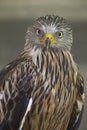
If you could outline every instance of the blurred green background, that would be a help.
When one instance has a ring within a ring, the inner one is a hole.
[[[77,63],[79,64],[84,77],[85,83],[85,92],[86,96],[85,103],[85,108],[81,125],[79,130],[87,130],[87,99],[87,74],[87,0],[60,0],[62,1],[56,0],[52,0],[54,1],[48,0],[24,0],[0,0],[0,68],[1,68],[15,58],[23,49],[23,48],[25,41],[25,36],[27,28],[31,24],[34,19],[40,16],[48,14],[53,14],[65,17],[66,18],[71,22],[73,28],[74,44],[73,42],[72,53],[74,58]]]

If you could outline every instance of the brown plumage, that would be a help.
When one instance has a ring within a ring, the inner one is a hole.
[[[14,61],[9,64],[3,69],[1,70],[0,75],[0,120],[1,124],[0,125],[0,130],[77,130],[80,123],[83,109],[84,99],[84,82],[80,70],[78,66],[74,61],[72,56],[70,52],[72,41],[72,31],[70,26],[65,19],[55,16],[46,16],[40,18],[36,20],[32,26],[27,32],[26,39],[26,43],[23,51]]]

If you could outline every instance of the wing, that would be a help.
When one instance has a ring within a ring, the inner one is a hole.
[[[84,105],[84,80],[82,76],[78,66],[77,65],[78,69],[78,72],[76,85],[78,93],[77,91],[77,95],[76,100],[75,102],[71,116],[67,130],[78,130],[78,129],[80,125],[83,113]]]
[[[32,99],[31,95],[34,87],[36,86],[37,82],[37,74],[35,65],[32,62],[31,58],[24,52],[15,60],[9,64],[2,70],[1,69],[0,76],[0,130],[17,130],[19,127],[23,117],[26,112],[27,111],[29,110],[32,104]]]

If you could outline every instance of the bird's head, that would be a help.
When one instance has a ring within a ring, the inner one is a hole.
[[[70,50],[71,48],[73,39],[72,38],[72,30],[70,24],[63,18],[58,16],[52,15],[47,15],[43,17],[40,17],[37,19],[36,20],[28,30],[26,34],[26,41],[25,48],[29,48],[27,47],[33,45],[48,46],[46,47],[57,46],[55,47],[60,46],[64,46],[68,48]]]

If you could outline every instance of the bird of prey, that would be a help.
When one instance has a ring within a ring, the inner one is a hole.
[[[6,66],[0,71],[0,130],[78,130],[81,120],[83,111],[84,103],[84,81],[80,71],[79,67],[73,59],[71,52],[71,47],[73,42],[72,29],[71,25],[69,24],[67,20],[61,17],[53,15],[45,15],[47,16],[40,17],[34,21],[30,28],[28,28],[25,39],[26,39],[23,51],[19,55],[18,57]]]

